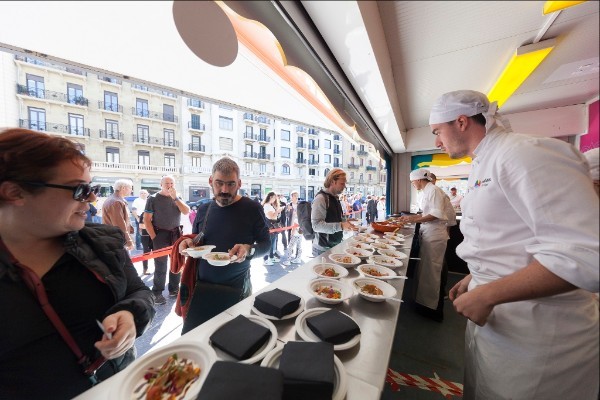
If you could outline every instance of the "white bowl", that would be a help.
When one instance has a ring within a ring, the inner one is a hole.
[[[362,260],[364,260],[373,255],[374,251],[372,250],[362,249],[355,247],[348,247],[343,251],[347,254],[355,256],[361,259]]]
[[[355,239],[354,238],[350,238],[347,243],[349,247],[353,247],[366,250],[373,250],[373,247],[369,244],[367,242],[363,242]]]
[[[127,368],[127,372],[121,377],[121,381],[114,385],[112,393],[110,393],[109,398],[122,399],[127,399],[143,397],[140,392],[134,395],[134,390],[145,382],[144,376],[150,367],[159,368],[163,365],[172,354],[177,354],[179,359],[185,358],[194,362],[200,369],[200,374],[198,379],[192,383],[182,400],[188,400],[195,399],[200,391],[201,387],[209,372],[212,365],[216,359],[216,355],[213,349],[206,345],[196,342],[180,342],[180,343],[166,346],[150,352],[139,358]],[[121,374],[117,374],[114,379],[119,379]]]
[[[332,261],[347,268],[351,268],[361,263],[361,259],[358,257],[348,254],[329,254],[328,258]]]
[[[392,269],[375,264],[361,264],[357,269],[359,273],[366,277],[370,278],[381,279],[389,279],[398,275]],[[374,275],[376,274],[386,274],[384,275]]]
[[[313,272],[320,278],[339,279],[344,277],[348,275],[348,270],[345,268],[336,264],[330,263],[323,263],[317,264],[313,267]],[[329,276],[322,274],[327,270],[331,270],[332,268],[337,275],[335,276]]]
[[[399,260],[396,258],[383,255],[376,255],[372,256],[368,259],[369,263],[380,265],[391,269],[401,267],[403,266],[403,262]]]
[[[375,243],[371,244],[372,247],[378,250],[382,249],[391,250],[395,250],[395,247],[391,245],[384,243],[379,242],[378,244],[377,240]]]
[[[363,233],[359,235],[356,236],[361,236],[366,238],[369,239],[375,240],[380,238],[381,237],[375,234]]]
[[[366,277],[356,278],[356,279],[352,281],[353,288],[359,296],[369,301],[374,302],[381,302],[393,297],[396,296],[397,292],[395,288],[389,284],[378,279],[370,278]],[[360,289],[366,285],[371,285],[375,286],[382,291],[381,295],[370,294]]]
[[[375,240],[368,237],[362,235],[365,235],[363,234],[358,234],[354,236],[350,239],[352,240],[363,243],[373,243],[374,241]]]
[[[403,260],[408,259],[408,256],[404,253],[400,251],[397,250],[379,249],[378,248],[377,252],[382,255],[390,257],[396,258],[402,261]]]
[[[236,255],[231,256],[226,252],[213,252],[202,255],[202,258],[206,260],[210,264],[214,266],[224,266],[237,259]]]
[[[349,298],[353,295],[353,290],[347,285],[335,279],[321,278],[309,282],[308,287],[309,292],[317,299],[322,302],[328,304],[338,304]],[[326,289],[326,288],[336,292],[340,292],[340,298],[330,298],[323,295],[318,294],[316,291],[320,289]]]
[[[181,252],[185,254],[193,258],[200,258],[204,255],[212,251],[216,246],[212,245],[203,245],[205,246],[190,247],[186,249],[185,249]]]

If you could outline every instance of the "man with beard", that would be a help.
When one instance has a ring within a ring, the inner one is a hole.
[[[197,282],[225,285],[240,290],[241,294],[240,300],[251,295],[252,291],[250,276],[250,260],[254,257],[261,257],[269,251],[270,245],[270,237],[266,219],[262,206],[251,199],[237,194],[241,184],[239,167],[236,162],[229,158],[225,157],[215,163],[209,180],[214,196],[214,201],[201,205],[197,212],[193,227],[193,234],[203,232],[204,244],[217,246],[212,251],[219,252],[227,252],[238,257],[233,262],[225,266],[217,267],[211,266],[205,259],[197,259]],[[195,319],[194,324],[204,322],[194,317],[194,307],[196,303],[192,300],[184,326],[184,331],[191,329],[191,321]],[[179,252],[189,247],[193,247],[192,239],[183,239],[179,246]]]

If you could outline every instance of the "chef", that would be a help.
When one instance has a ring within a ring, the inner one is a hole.
[[[450,297],[456,310],[467,318],[464,399],[597,399],[599,366],[599,314],[592,293],[599,291],[599,272],[598,201],[582,156],[573,146],[560,140],[511,133],[509,125],[496,111],[496,103],[490,104],[485,94],[472,91],[458,91],[444,94],[433,105],[429,121],[437,146],[453,158],[473,157],[472,168],[468,181],[468,190],[461,203],[463,215],[460,227],[465,239],[457,248],[457,254],[468,263],[470,274],[450,290]],[[569,201],[565,201],[564,193],[569,193]],[[573,204],[586,205],[575,209]]]
[[[443,321],[443,290],[441,290],[443,260],[449,236],[446,227],[447,217],[445,211],[445,193],[438,187],[431,182],[431,173],[426,169],[415,169],[410,174],[411,184],[418,190],[423,192],[420,201],[422,215],[409,215],[401,217],[403,222],[421,223],[419,234],[420,244],[420,261],[417,274],[416,291],[416,311],[439,322]]]

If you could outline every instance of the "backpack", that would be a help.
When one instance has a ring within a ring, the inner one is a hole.
[[[299,201],[297,205],[297,214],[299,227],[299,231],[303,236],[307,240],[313,240],[315,237],[315,233],[312,227],[311,219],[312,207],[312,203],[307,201]],[[329,200],[327,195],[325,195],[327,207],[329,206]]]

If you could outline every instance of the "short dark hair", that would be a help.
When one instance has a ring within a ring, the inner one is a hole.
[[[486,120],[483,114],[479,113],[470,117],[471,118],[478,124],[484,126],[486,125]]]

